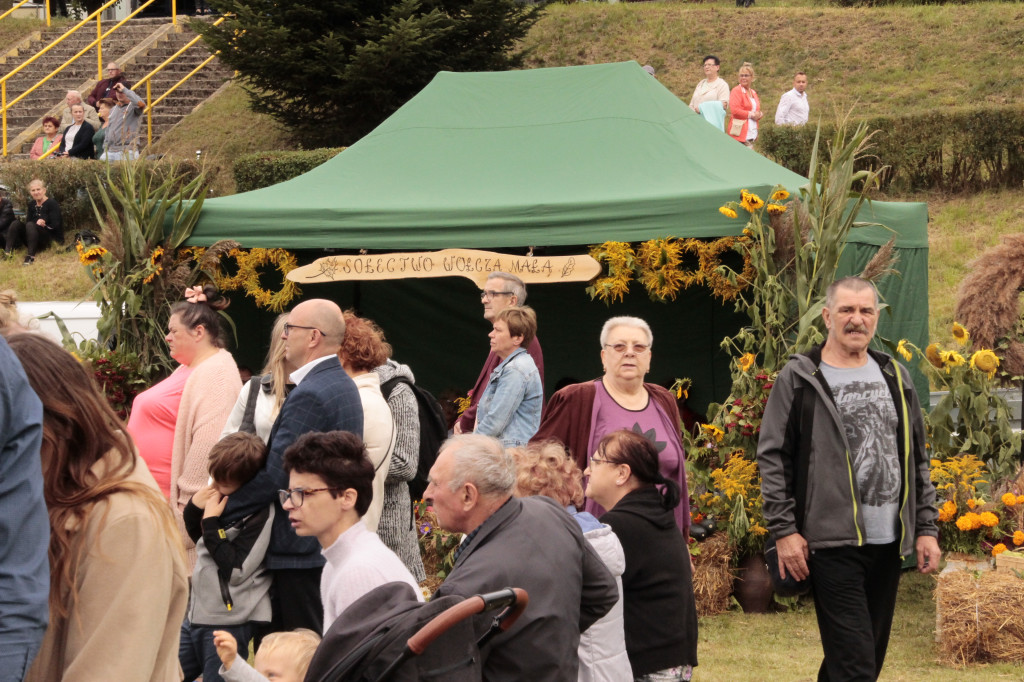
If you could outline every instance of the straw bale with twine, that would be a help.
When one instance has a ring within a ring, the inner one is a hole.
[[[694,558],[695,566],[693,577],[693,586],[698,616],[703,617],[724,613],[729,608],[729,600],[733,587],[733,576],[730,570],[731,554],[727,534],[719,531],[700,544],[700,554]]]
[[[1024,586],[1024,580],[1013,573],[990,572],[978,574],[966,571],[955,571],[939,575],[935,596],[941,619],[938,637],[941,658],[948,664],[962,666],[972,663],[1003,661],[1019,662],[1024,660]]]

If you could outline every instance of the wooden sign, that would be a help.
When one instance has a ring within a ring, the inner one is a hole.
[[[352,255],[333,255],[320,258],[312,263],[295,269],[288,273],[288,279],[301,284],[320,282],[382,280],[460,276],[470,279],[482,288],[489,274],[495,271],[507,272],[519,276],[525,283],[588,282],[601,274],[601,265],[588,255],[552,256],[523,256],[468,249],[445,249],[440,251]]]

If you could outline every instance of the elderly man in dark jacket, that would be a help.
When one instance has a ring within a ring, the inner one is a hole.
[[[491,681],[544,680],[548,682],[575,682],[578,674],[577,649],[581,633],[609,611],[620,598],[614,578],[584,538],[576,521],[554,501],[544,497],[512,498],[516,477],[516,465],[497,440],[478,434],[455,435],[444,444],[432,469],[425,498],[430,499],[441,527],[468,535],[457,551],[453,569],[435,596],[454,595],[469,596],[515,586],[526,590],[531,600],[523,615],[507,633],[498,636],[482,650],[484,679]],[[486,631],[491,619],[480,615],[475,625],[479,635]]]
[[[130,88],[131,84],[124,76],[118,64],[114,62],[109,62],[106,66],[105,72],[108,78],[100,80],[90,93],[86,101],[90,106],[95,107],[100,100],[106,98],[116,98],[115,86],[120,83],[123,83],[125,88]]]

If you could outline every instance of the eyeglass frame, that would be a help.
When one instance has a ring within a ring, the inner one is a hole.
[[[480,296],[481,301],[493,299],[496,296],[512,296],[516,293],[512,291],[500,291],[486,290],[486,289],[481,291]]]
[[[292,508],[297,509],[302,507],[306,495],[311,495],[319,492],[330,491],[336,491],[340,488],[332,487],[323,487],[325,488],[311,489],[298,488],[290,489],[278,489],[278,498],[283,508],[286,502],[291,502]],[[299,502],[296,504],[293,497],[297,492],[299,495]]]
[[[620,355],[624,355],[627,351],[631,351],[636,355],[643,355],[651,350],[651,346],[643,344],[627,344],[623,343],[611,344],[607,343],[603,346]],[[620,345],[624,347],[620,351],[616,347]],[[644,349],[642,350],[637,350],[638,345]]]
[[[294,325],[286,322],[283,326],[283,336],[286,338],[290,336],[291,330],[296,329],[312,330],[319,332],[321,336],[325,336],[323,331],[316,327],[304,326],[298,325]]]
[[[607,463],[618,465],[618,463],[606,458],[602,459],[592,455],[588,459],[589,468],[593,468],[594,464]]]

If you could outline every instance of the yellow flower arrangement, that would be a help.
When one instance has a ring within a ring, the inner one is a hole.
[[[901,339],[898,343],[897,348],[897,352],[905,361],[909,362],[912,360],[913,356],[911,352],[907,347],[908,339]]]
[[[784,189],[777,190],[771,195],[770,200],[777,203],[783,201],[790,197],[790,193]]]
[[[232,249],[225,255],[235,259],[238,265],[238,271],[233,277],[221,273],[214,281],[223,292],[241,288],[256,302],[257,306],[275,312],[281,312],[284,308],[300,291],[296,283],[288,279],[286,275],[297,266],[297,259],[292,253],[284,249],[253,248],[247,251],[240,249]],[[259,269],[268,264],[273,264],[282,275],[282,287],[276,293],[261,287]]]
[[[944,368],[944,363],[937,343],[930,343],[925,350],[925,357],[933,366],[939,369]]]
[[[744,353],[737,361],[739,368],[744,372],[748,372],[755,362],[756,358],[754,354],[750,353]]]
[[[970,367],[986,373],[989,379],[993,379],[1000,364],[999,358],[992,350],[986,349],[981,349],[972,354],[970,361]]]
[[[999,543],[994,545],[992,549],[991,553],[993,557],[997,556],[1002,553],[1007,551],[1007,548],[1004,543]]]
[[[636,263],[639,267],[639,279],[651,296],[663,300],[675,300],[678,290],[684,286],[685,276],[680,267],[684,250],[682,243],[676,238],[669,237],[664,239],[654,239],[642,243],[637,251]]]
[[[969,340],[970,335],[967,329],[958,323],[954,321],[951,330],[954,340],[962,347],[966,345]]]
[[[990,528],[997,526],[999,522],[999,518],[994,512],[986,511],[979,514],[979,521],[982,526]]]
[[[1005,506],[1010,507],[1016,506],[1017,502],[1017,497],[1012,493],[1009,492],[1002,495],[1001,500]]]
[[[949,522],[954,520],[957,510],[956,504],[951,500],[947,500],[939,510],[938,515],[939,522]]]
[[[725,216],[729,218],[734,219],[738,217],[737,212],[731,208],[727,206],[723,206],[719,208],[719,212]]]
[[[1012,540],[1014,545],[1017,546],[1024,544],[1024,531],[1018,530],[1014,532]]]
[[[610,303],[623,300],[624,296],[628,291],[630,283],[634,275],[634,266],[636,255],[629,243],[623,242],[610,241],[591,248],[589,255],[597,261],[607,265],[608,269],[608,275],[597,279],[588,290],[593,298],[598,298],[606,303]]]

